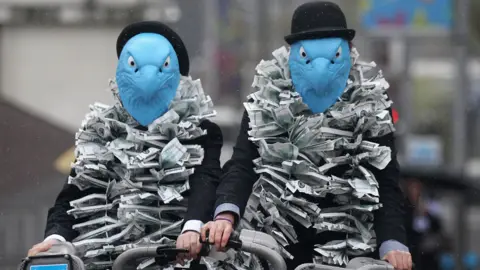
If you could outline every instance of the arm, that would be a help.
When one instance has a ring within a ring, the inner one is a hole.
[[[377,242],[379,246],[380,258],[382,258],[390,251],[408,251],[406,244],[406,234],[404,217],[405,213],[404,209],[405,207],[404,203],[405,199],[400,188],[399,180],[400,176],[399,169],[399,165],[397,159],[397,151],[395,145],[395,138],[393,133],[378,138],[370,139],[370,141],[377,143],[381,145],[390,147],[392,151],[391,156],[392,159],[385,169],[380,170],[372,166],[366,166],[375,176],[379,184],[379,192],[380,202],[384,206],[374,212],[374,225],[377,238]]]
[[[202,225],[212,219],[213,208],[215,203],[215,193],[219,184],[222,171],[220,163],[220,159],[221,149],[223,145],[223,138],[222,133],[218,125],[209,121],[204,121],[199,126],[207,131],[207,135],[203,137],[201,143],[204,150],[204,158],[201,165],[195,168],[195,173],[190,177],[189,182],[191,188],[187,212],[185,218],[186,222],[183,228],[182,233],[186,231],[195,231],[200,232]]]
[[[258,176],[254,171],[253,160],[259,157],[258,148],[248,139],[249,119],[246,110],[243,114],[240,130],[236,143],[232,157],[224,166],[224,174],[222,175],[220,184],[217,190],[217,199],[215,205],[215,217],[221,213],[226,212],[232,212],[238,221],[243,214],[254,184],[258,178]]]
[[[71,209],[70,201],[83,197],[90,194],[95,193],[96,189],[88,189],[81,192],[75,185],[71,185],[66,182],[56,199],[54,206],[49,208],[45,233],[46,240],[51,239],[55,239],[61,241],[71,241],[79,234],[71,228],[75,223],[75,218],[67,214],[67,211]],[[73,170],[70,175],[74,176]]]

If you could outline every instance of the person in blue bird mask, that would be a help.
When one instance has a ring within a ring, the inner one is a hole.
[[[114,106],[94,103],[76,135],[75,161],[68,179],[48,214],[44,241],[32,247],[27,255],[32,256],[48,250],[57,241],[71,241],[88,269],[110,269],[115,258],[123,251],[136,246],[151,244],[175,244],[180,248],[186,248],[191,252],[178,258],[178,262],[195,258],[201,248],[199,241],[201,225],[212,219],[215,193],[222,172],[219,159],[223,141],[221,129],[207,118],[215,115],[211,98],[204,93],[199,80],[193,80],[189,75],[189,60],[187,51],[179,35],[163,23],[152,21],[134,23],[125,27],[118,37],[116,45],[118,60],[115,80],[111,80],[110,86],[115,102]]]
[[[291,33],[284,38],[289,45],[273,51],[274,59],[259,62],[253,84],[254,92],[248,96],[239,134],[231,159],[225,164],[215,206],[214,220],[202,227],[202,239],[209,230],[208,240],[222,249],[235,228],[252,228],[269,233],[278,241],[290,270],[301,264],[312,262],[336,265],[346,265],[351,257],[368,255],[387,260],[397,269],[412,269],[411,255],[406,245],[403,194],[399,186],[399,166],[397,162],[391,104],[386,92],[389,86],[380,71],[375,70],[375,64],[358,60],[358,53],[352,42],[356,31],[347,27],[346,19],[340,7],[331,2],[315,1],[300,5],[292,16]]]

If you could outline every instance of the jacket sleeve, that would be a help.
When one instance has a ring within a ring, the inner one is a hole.
[[[197,166],[193,175],[190,177],[189,182],[191,189],[188,204],[188,209],[186,214],[185,221],[194,220],[198,220],[204,223],[212,220],[213,211],[216,195],[215,197],[216,190],[219,184],[222,172],[220,160],[221,149],[223,145],[223,138],[221,130],[215,123],[208,121],[204,121],[200,126],[208,132],[202,144],[204,151],[204,158],[201,165]]]
[[[254,184],[258,178],[258,176],[254,171],[254,167],[253,160],[259,157],[258,148],[248,139],[249,119],[246,110],[243,114],[240,130],[233,153],[232,158],[224,165],[224,174],[222,175],[220,184],[217,190],[217,199],[215,205],[215,216],[222,212],[234,212],[237,216],[237,221],[243,214]]]
[[[379,184],[379,199],[383,206],[378,210],[374,212],[374,226],[377,238],[377,242],[379,247],[385,242],[390,241],[396,241],[406,246],[406,242],[405,215],[404,195],[400,187],[400,176],[399,165],[397,159],[397,151],[395,145],[395,138],[393,132],[380,138],[368,139],[371,141],[383,146],[387,146],[391,148],[391,161],[382,171],[372,166],[366,166],[374,175]]]
[[[67,241],[71,241],[79,234],[71,227],[77,222],[73,216],[67,214],[68,209],[69,210],[73,208],[70,205],[70,201],[75,200],[90,194],[99,193],[105,193],[93,188],[87,189],[83,191],[79,190],[75,185],[68,184],[67,180],[62,189],[58,195],[55,201],[54,206],[49,209],[48,214],[46,227],[45,232],[45,238],[51,235],[59,235],[63,237]],[[70,175],[74,176],[73,170]]]

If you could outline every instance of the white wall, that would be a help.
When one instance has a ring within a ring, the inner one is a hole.
[[[1,29],[0,44],[0,92],[5,99],[59,126],[71,131],[76,131],[88,110],[88,105],[96,101],[108,103],[112,102],[111,93],[107,90],[108,84],[108,79],[113,77],[115,73],[116,59],[115,45],[117,36],[121,29],[100,27],[93,28],[31,27],[5,27]]]

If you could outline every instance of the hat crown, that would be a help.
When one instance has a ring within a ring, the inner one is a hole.
[[[296,33],[303,32],[315,29],[347,29],[347,24],[345,16],[339,6],[334,3],[326,1],[316,1],[312,2],[306,3],[298,7],[294,12],[291,24],[291,33]]]

